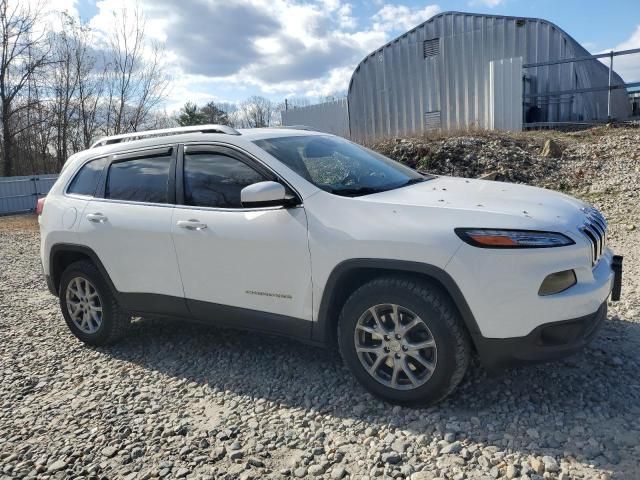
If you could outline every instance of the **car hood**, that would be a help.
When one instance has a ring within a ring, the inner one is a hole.
[[[427,207],[449,210],[466,211],[468,219],[482,217],[483,222],[492,217],[496,220],[487,226],[521,228],[539,228],[543,226],[563,226],[568,229],[572,229],[584,222],[584,211],[585,203],[562,193],[530,186],[502,182],[441,176],[417,184],[371,195],[359,197],[363,200],[400,206]],[[511,221],[504,217],[510,217]]]

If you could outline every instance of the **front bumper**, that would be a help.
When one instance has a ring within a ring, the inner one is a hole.
[[[510,338],[487,338],[480,335],[474,336],[474,341],[482,363],[489,372],[499,371],[505,368],[522,364],[535,363],[558,359],[572,354],[587,346],[594,338],[607,315],[607,303],[606,301],[592,314],[568,320],[548,323],[539,326],[526,336]]]

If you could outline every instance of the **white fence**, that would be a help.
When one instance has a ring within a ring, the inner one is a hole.
[[[291,108],[281,112],[282,126],[289,126],[304,125],[319,131],[333,134],[348,138],[350,137],[348,107],[347,98],[304,107]]]
[[[35,210],[38,198],[47,194],[49,190],[57,179],[57,175],[42,175],[38,176],[28,176],[0,177],[0,215],[4,215],[29,212]]]

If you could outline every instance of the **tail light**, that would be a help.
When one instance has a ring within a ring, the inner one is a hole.
[[[46,198],[47,197],[42,197],[37,199],[36,212],[37,215],[41,215],[43,211]]]

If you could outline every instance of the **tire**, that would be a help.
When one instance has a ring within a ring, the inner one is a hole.
[[[84,343],[94,346],[101,346],[115,343],[125,335],[130,323],[130,316],[120,308],[113,292],[95,265],[88,261],[79,261],[70,265],[62,274],[59,291],[60,306],[67,325],[73,334]]]
[[[338,325],[338,346],[344,362],[359,382],[371,393],[392,403],[404,405],[427,405],[439,402],[451,393],[463,378],[469,363],[470,353],[470,344],[467,332],[455,307],[447,294],[436,285],[410,277],[388,276],[373,280],[357,289],[346,301],[341,312]],[[381,333],[391,333],[385,337]],[[372,312],[376,313],[378,322]]]

